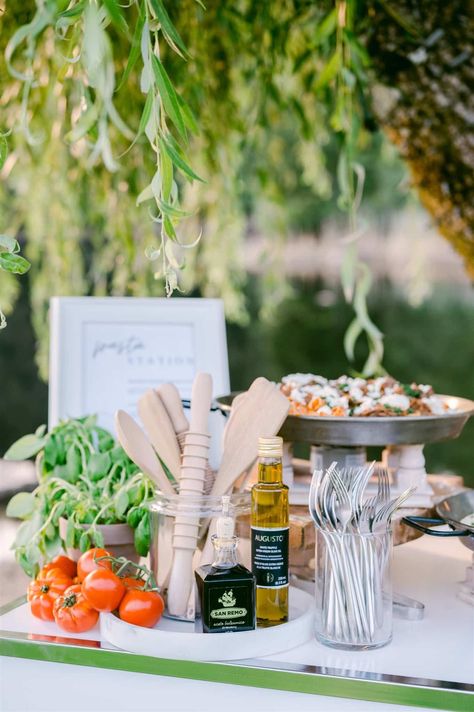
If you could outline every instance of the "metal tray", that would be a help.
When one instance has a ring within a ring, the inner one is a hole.
[[[279,434],[288,442],[296,442],[322,445],[345,446],[374,446],[424,444],[458,437],[470,416],[474,414],[474,401],[459,397],[442,395],[441,397],[453,410],[442,415],[414,416],[351,417],[321,416],[287,416]],[[234,392],[229,395],[218,397],[215,402],[224,413],[230,410],[232,401],[238,392]]]
[[[93,631],[72,637],[67,634],[58,637],[53,631],[54,625],[34,621],[31,626],[35,631],[41,623],[47,632],[23,632],[24,626],[0,631],[0,656],[5,656],[21,659],[118,670],[122,673],[141,673],[187,679],[330,696],[376,702],[388,705],[415,706],[471,712],[474,695],[474,685],[469,683],[407,676],[350,668],[308,664],[301,662],[256,658],[222,662],[206,662],[191,660],[179,660],[126,652],[109,644]],[[0,609],[0,629],[4,615],[25,609],[23,597]],[[130,685],[140,684],[138,678],[130,677]],[[168,651],[162,650],[164,657]]]

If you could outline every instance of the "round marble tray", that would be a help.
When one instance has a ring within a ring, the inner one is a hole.
[[[135,626],[122,621],[112,613],[102,613],[100,617],[100,626],[101,636],[114,646],[130,652],[168,659],[203,661],[226,661],[271,655],[291,649],[305,643],[313,637],[314,600],[311,595],[294,587],[290,587],[289,597],[290,607],[289,622],[268,628],[259,628],[254,631],[210,634],[194,633],[194,624],[163,618],[159,622],[156,627],[151,629]]]
[[[441,395],[451,410],[440,415],[365,417],[305,416],[288,415],[279,433],[287,442],[303,442],[312,444],[342,446],[379,446],[413,444],[422,444],[458,437],[469,417],[474,414],[474,401],[463,398]],[[224,412],[230,410],[232,401],[237,392],[216,399],[217,404]]]

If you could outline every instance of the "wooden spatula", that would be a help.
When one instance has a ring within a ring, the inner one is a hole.
[[[289,409],[289,401],[276,386],[264,378],[258,378],[252,383],[245,397],[241,399],[234,415],[229,423],[225,438],[225,447],[220,467],[212,489],[211,495],[220,496],[231,490],[235,481],[243,472],[248,470],[256,459],[258,452],[258,438],[262,436],[272,436],[278,432],[286,417]]]
[[[158,393],[154,389],[149,389],[140,398],[138,402],[138,412],[144,426],[149,439],[155,450],[175,479],[178,479],[180,474],[181,460],[179,447],[175,432],[170,418],[166,409]]]
[[[166,475],[151,444],[144,433],[136,422],[129,414],[122,410],[118,410],[115,415],[115,423],[118,439],[123,448],[132,461],[157,484],[158,488],[164,493],[172,495],[176,493]]]

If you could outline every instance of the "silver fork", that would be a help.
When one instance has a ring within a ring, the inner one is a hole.
[[[377,511],[373,520],[372,527],[372,531],[379,533],[381,530],[389,524],[394,513],[409,497],[416,489],[416,487],[410,487],[402,493],[395,499],[388,502]]]
[[[337,501],[337,508],[334,506],[335,502],[331,501],[332,508],[338,521],[340,522],[341,526],[340,532],[344,534],[348,525],[352,518],[353,511],[350,497],[347,489],[336,468],[329,473],[329,480],[333,488]]]

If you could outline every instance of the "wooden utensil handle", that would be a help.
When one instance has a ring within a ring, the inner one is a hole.
[[[199,372],[196,376],[193,383],[191,398],[191,413],[190,430],[199,433],[208,434],[208,421],[212,398],[212,378],[210,374]]]
[[[160,384],[157,390],[161,398],[171,420],[175,431],[178,434],[185,432],[189,429],[189,424],[184,412],[179,392],[175,385],[171,383]]]

